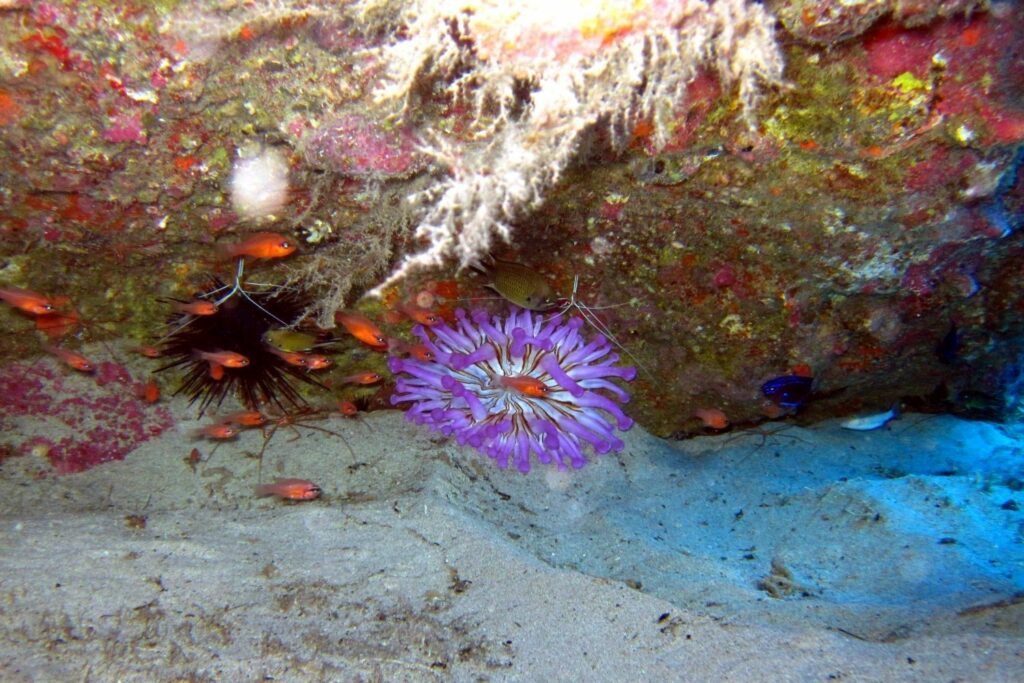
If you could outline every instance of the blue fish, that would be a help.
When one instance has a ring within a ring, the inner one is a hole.
[[[791,409],[801,407],[807,400],[811,393],[813,378],[794,375],[786,375],[771,379],[762,385],[761,390],[766,397],[782,407]]]

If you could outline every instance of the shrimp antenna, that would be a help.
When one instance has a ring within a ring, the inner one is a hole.
[[[248,295],[242,283],[245,266],[244,257],[240,257],[237,261],[235,277],[232,285],[225,284],[201,295],[201,298],[212,298],[225,290],[229,291],[212,302],[219,307],[238,293],[266,315],[280,324],[284,327],[289,327],[288,323],[284,322]],[[196,316],[187,316],[183,322],[153,343],[159,344],[176,334],[196,320]],[[268,286],[258,282],[256,286]]]
[[[555,315],[562,315],[574,308],[590,327],[606,338],[617,348],[629,357],[649,378],[654,379],[653,375],[639,359],[618,341],[608,326],[599,319],[592,311],[628,305],[628,302],[601,307],[589,307],[582,303],[577,297],[580,277],[577,273],[574,277],[573,287],[569,299]]]
[[[242,284],[242,280],[245,264],[244,257],[239,257],[237,261],[236,272],[234,283],[228,293],[218,299],[214,302],[218,307],[238,293],[266,315],[287,328],[288,324],[270,312],[249,296]]]
[[[245,293],[241,283],[245,265],[243,256],[237,259],[236,272],[233,285],[228,292],[228,293],[218,299],[214,302],[218,307],[238,293]],[[224,288],[228,287],[225,284]]]

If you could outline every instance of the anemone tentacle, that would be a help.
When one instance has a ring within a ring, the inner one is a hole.
[[[434,355],[434,361],[391,358],[388,364],[398,377],[392,404],[409,403],[406,417],[480,450],[506,469],[510,463],[524,473],[530,469],[531,455],[543,464],[579,468],[587,462],[583,448],[598,454],[620,450],[625,446],[614,431],[629,429],[633,422],[618,405],[629,401],[629,394],[612,380],[633,380],[636,368],[616,365],[619,357],[601,334],[588,341],[582,333],[583,321],[577,317],[545,316],[514,307],[504,316],[490,316],[482,310],[456,312],[455,325],[416,326],[413,331]],[[541,382],[544,391],[539,395],[509,387],[503,378]]]

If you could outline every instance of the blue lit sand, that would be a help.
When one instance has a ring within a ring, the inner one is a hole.
[[[622,454],[600,458],[580,472],[500,472],[490,461],[386,412],[351,421],[336,417],[320,424],[344,436],[352,452],[335,436],[308,430],[276,434],[263,460],[263,479],[294,475],[316,480],[326,492],[323,500],[294,506],[253,497],[260,433],[223,446],[193,471],[182,460],[192,447],[189,422],[117,462],[75,476],[34,478],[31,457],[5,460],[0,478],[0,665],[5,681],[71,680],[86,673],[98,680],[160,680],[188,676],[232,680],[511,680],[579,681],[660,680],[1019,680],[1024,648],[1024,514],[1008,501],[1023,507],[1022,444],[1001,427],[936,416],[908,415],[879,432],[848,432],[829,422],[805,429],[774,422],[757,430],[669,443],[633,429]],[[129,515],[145,517],[144,529],[131,525]]]

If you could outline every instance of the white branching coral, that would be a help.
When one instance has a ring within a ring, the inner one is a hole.
[[[475,117],[472,131],[451,142],[431,134],[426,150],[448,169],[448,177],[432,188],[411,198],[423,208],[416,235],[427,243],[423,252],[407,255],[375,293],[417,268],[441,265],[453,255],[464,268],[488,252],[496,236],[511,242],[511,222],[539,203],[573,159],[583,135],[600,125],[608,126],[617,145],[623,143],[639,118],[650,117],[655,144],[664,144],[688,86],[705,66],[714,70],[725,85],[736,88],[744,117],[751,127],[762,88],[782,82],[783,60],[774,35],[774,19],[759,3],[746,0],[581,0],[571,3],[548,0],[363,0],[358,7],[367,21],[401,26],[400,38],[379,49],[389,71],[387,83],[377,92],[380,99],[397,103],[397,114],[406,116],[425,86],[441,84],[453,101],[471,107]]]

